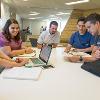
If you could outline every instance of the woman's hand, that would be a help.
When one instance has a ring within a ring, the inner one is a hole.
[[[18,63],[22,63],[22,62],[26,64],[27,62],[28,64],[29,59],[25,58],[16,58],[15,62]]]
[[[26,48],[25,49],[25,53],[28,54],[35,52],[35,50],[34,50],[30,47]]]

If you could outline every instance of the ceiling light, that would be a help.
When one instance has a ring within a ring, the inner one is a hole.
[[[55,15],[66,15],[71,13],[67,13],[59,12]]]
[[[78,1],[66,3],[64,4],[68,5],[72,5],[76,4],[89,2],[91,0],[80,0],[82,1]]]
[[[30,13],[38,13],[36,12],[30,11]]]
[[[43,17],[35,17],[33,18],[27,18],[30,19],[39,19]]]
[[[39,15],[39,13],[35,13],[33,14],[28,14],[31,15]]]
[[[30,12],[29,16],[30,15],[39,15],[41,13],[34,12]]]
[[[27,18],[30,19],[36,19],[34,18]]]
[[[29,1],[27,0],[22,0],[25,1]]]

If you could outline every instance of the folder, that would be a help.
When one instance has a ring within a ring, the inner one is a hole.
[[[5,69],[1,74],[2,77],[8,79],[13,79],[26,80],[38,80],[42,71],[42,67],[33,67],[29,68],[22,66],[24,67],[14,67],[9,69]]]

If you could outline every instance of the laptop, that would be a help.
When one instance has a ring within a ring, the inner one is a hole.
[[[52,45],[47,45],[43,46],[41,50],[38,58],[30,58],[29,63],[25,64],[26,67],[30,67],[37,66],[47,65],[48,64],[48,60],[49,60],[52,49]]]

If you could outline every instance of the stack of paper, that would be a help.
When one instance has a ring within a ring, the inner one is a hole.
[[[42,69],[41,67],[33,67],[29,68],[23,67],[15,67],[13,68],[4,70],[1,75],[2,75],[3,78],[16,79],[30,80],[38,80],[40,76]]]

